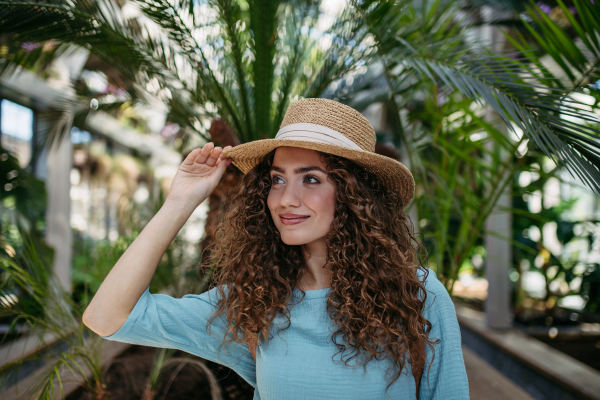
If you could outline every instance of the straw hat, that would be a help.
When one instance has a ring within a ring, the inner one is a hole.
[[[344,157],[378,176],[382,184],[400,193],[405,208],[413,198],[415,186],[413,176],[405,166],[396,160],[374,153],[376,140],[375,130],[362,114],[350,107],[334,101],[320,98],[309,98],[295,102],[288,107],[279,131],[274,139],[263,139],[239,145],[225,151],[223,155],[231,159],[242,172],[246,173],[254,167],[269,153],[277,147],[285,146],[309,149]]]

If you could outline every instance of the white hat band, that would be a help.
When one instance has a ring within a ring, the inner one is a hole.
[[[363,150],[358,145],[341,133],[324,126],[310,123],[294,123],[286,126],[280,129],[274,139],[279,139],[296,140],[318,142],[359,150]]]

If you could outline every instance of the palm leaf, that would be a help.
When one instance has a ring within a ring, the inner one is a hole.
[[[600,148],[596,140],[600,135],[600,130],[584,124],[572,122],[560,116],[576,117],[585,122],[594,123],[599,121],[595,115],[581,111],[581,103],[565,98],[566,91],[547,87],[538,83],[545,78],[532,69],[530,59],[520,60],[513,55],[480,54],[461,44],[462,39],[460,34],[444,43],[433,41],[434,37],[424,35],[412,38],[413,26],[422,26],[424,22],[408,24],[404,30],[408,36],[392,35],[387,28],[383,30],[376,22],[381,19],[388,19],[390,24],[398,24],[405,19],[406,13],[403,8],[405,2],[361,3],[364,17],[371,32],[379,43],[380,53],[394,90],[398,87],[394,82],[408,72],[416,72],[421,78],[440,83],[460,92],[481,104],[487,103],[511,129],[515,125],[550,158],[565,165],[572,174],[579,177],[588,187],[600,194],[600,166],[597,162]],[[431,44],[422,45],[423,40],[429,40]],[[393,73],[400,68],[401,73]]]
[[[10,378],[28,361],[44,359],[41,367],[30,384],[21,394],[27,398],[57,398],[57,389],[62,393],[61,373],[68,371],[91,390],[95,388],[84,373],[84,366],[91,370],[93,379],[100,380],[101,360],[100,354],[101,340],[97,335],[86,337],[81,321],[81,310],[68,293],[63,290],[49,268],[39,256],[32,237],[21,230],[20,235],[23,241],[24,248],[15,259],[0,256],[0,263],[4,271],[2,287],[6,287],[6,281],[11,280],[23,293],[32,298],[43,307],[42,315],[33,315],[17,304],[11,307],[0,308],[0,316],[13,318],[17,321],[21,321],[30,327],[30,332],[38,336],[41,343],[45,343],[44,336],[50,332],[62,343],[68,346],[67,350],[50,351],[34,354],[5,365],[0,368],[0,385],[3,389],[12,382]]]
[[[137,84],[137,88],[156,87],[154,94],[162,98],[171,108],[171,116],[179,123],[205,136],[205,119],[223,118],[232,126],[242,142],[274,136],[288,104],[297,97],[319,97],[333,81],[366,64],[375,54],[373,44],[366,41],[368,32],[354,9],[347,9],[327,32],[316,34],[314,27],[321,14],[319,1],[301,0],[282,2],[259,1],[246,5],[233,0],[214,0],[200,6],[191,1],[143,0],[135,1],[144,17],[129,19],[123,16],[118,2],[111,0],[49,1],[2,2],[0,29],[19,41],[40,42],[51,38],[59,43],[83,46]],[[322,46],[323,40],[330,41],[332,45]],[[141,91],[136,97],[145,97]]]
[[[543,12],[537,5],[532,3],[528,10],[528,14],[531,18],[530,22],[523,20],[525,26],[543,50],[554,59],[568,79],[570,84],[565,95],[578,90],[585,85],[595,82],[600,79],[600,5],[590,1],[575,0],[576,15],[560,0],[558,4],[571,25],[575,37],[570,36],[564,28],[560,26]]]
[[[255,108],[256,134],[258,138],[264,138],[270,136],[271,132],[272,114],[273,110],[272,107],[273,103],[271,98],[272,94],[275,68],[274,62],[276,46],[278,21],[280,17],[277,12],[280,4],[279,0],[248,0],[249,10],[249,21],[250,27],[253,33],[254,45],[253,47],[255,59],[252,65],[253,81],[262,83],[254,87],[255,95]]]
[[[223,27],[222,31],[224,40],[228,40],[231,45],[231,51],[226,56],[230,61],[235,71],[235,76],[239,86],[239,103],[241,103],[240,111],[243,113],[241,117],[244,121],[245,125],[245,129],[239,132],[240,136],[244,139],[252,138],[254,136],[255,126],[254,122],[255,116],[251,106],[253,102],[251,98],[253,89],[247,78],[247,74],[248,70],[247,63],[244,59],[244,54],[250,50],[249,43],[251,39],[251,35],[249,31],[241,21],[244,21],[239,3],[233,0],[219,0],[216,3],[220,11],[219,18]]]

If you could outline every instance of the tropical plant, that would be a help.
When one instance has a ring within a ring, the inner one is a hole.
[[[513,176],[513,196],[511,213],[513,214],[513,269],[510,276],[515,283],[514,297],[515,319],[523,323],[577,323],[578,319],[569,311],[561,309],[561,299],[573,295],[584,297],[586,311],[594,312],[600,299],[586,283],[592,282],[598,267],[594,263],[586,261],[585,254],[592,254],[595,245],[594,232],[600,222],[593,218],[574,220],[567,215],[572,214],[580,199],[575,197],[564,201],[556,191],[547,188],[574,184],[561,178],[561,169],[539,152],[529,151],[523,157],[528,168]],[[538,273],[544,283],[543,288],[533,295],[529,294],[524,286],[524,275]],[[557,242],[550,244],[555,233]]]
[[[92,1],[63,1],[14,3],[2,2],[2,32],[10,33],[14,41],[40,43],[52,40],[64,45],[73,44],[85,47],[139,84],[148,88],[152,83],[154,93],[171,105],[170,120],[208,138],[204,123],[205,119],[226,119],[242,142],[273,136],[290,101],[297,97],[316,97],[335,79],[365,63],[373,49],[364,42],[364,34],[355,15],[348,13],[341,15],[329,29],[326,38],[314,39],[320,14],[318,1],[264,1],[241,3],[231,0],[212,1],[197,6],[191,1],[146,0],[125,3],[138,8],[153,24],[142,18],[125,19],[121,7],[109,0]],[[323,46],[328,37],[331,45]],[[14,57],[4,63],[21,59]]]
[[[391,21],[387,24],[372,24],[379,49],[388,50],[382,58],[390,77],[392,88],[402,88],[408,74],[419,72],[421,79],[432,79],[452,89],[457,89],[462,93],[474,100],[485,103],[494,110],[510,129],[515,125],[550,158],[563,164],[574,174],[580,177],[590,188],[599,191],[598,153],[598,144],[593,140],[599,136],[599,131],[581,122],[597,122],[597,117],[585,112],[585,105],[575,100],[566,100],[564,91],[549,84],[548,76],[532,67],[531,63],[536,62],[522,54],[515,58],[509,55],[475,52],[459,40],[460,35],[442,40],[434,36],[419,37],[419,41],[399,40],[398,36],[377,27],[395,24],[398,28],[410,31],[418,27],[404,22],[408,13],[401,8],[396,10],[383,3],[379,3],[365,16],[376,21],[386,18]],[[577,123],[560,116],[570,116],[580,118]],[[434,13],[435,6],[427,10]]]
[[[473,105],[471,99],[450,95],[447,102],[441,104],[431,95],[421,113],[422,120],[416,121],[410,126],[411,140],[406,146],[412,164],[412,169],[418,183],[415,204],[419,220],[415,222],[423,232],[432,267],[445,278],[448,290],[451,291],[461,268],[468,266],[477,246],[482,246],[486,220],[493,211],[498,199],[510,186],[513,174],[524,167],[522,159],[505,156],[516,154],[523,140],[511,141],[504,132],[492,123],[485,121],[486,109],[470,111],[466,106]],[[430,121],[431,127],[423,126],[423,120]],[[438,134],[432,135],[429,129],[433,129]]]
[[[3,391],[11,385],[21,366],[28,361],[44,359],[35,382],[30,386],[22,390],[20,397],[46,399],[64,397],[62,374],[68,371],[78,379],[93,393],[96,399],[105,399],[106,395],[103,384],[103,372],[101,366],[101,338],[87,335],[81,321],[81,309],[53,277],[48,264],[39,258],[35,244],[27,234],[21,232],[24,248],[13,257],[0,256],[0,262],[4,272],[0,290],[3,297],[14,295],[14,283],[23,294],[32,299],[36,307],[15,301],[0,308],[0,317],[11,317],[11,327],[15,328],[21,323],[20,329],[38,337],[41,343],[45,343],[45,335],[50,332],[54,334],[58,342],[66,344],[68,350],[58,351],[51,351],[35,354],[4,365],[0,369],[0,383]],[[89,378],[85,372],[84,368],[92,372]]]
[[[577,0],[570,2],[557,0],[554,6],[541,2],[529,2],[520,17],[523,28],[520,33],[508,38],[518,50],[536,59],[535,65],[546,78],[549,86],[559,88],[565,100],[577,99],[583,102],[580,106],[584,110],[598,114],[600,95],[600,46],[598,38],[600,33],[600,6],[593,1]],[[516,286],[516,302],[517,312],[526,312],[524,303],[529,302],[520,286],[523,269],[528,268],[541,273],[546,283],[546,297],[543,301],[547,311],[542,317],[549,318],[548,313],[553,314],[557,298],[572,294],[582,295],[586,303],[585,312],[597,312],[600,301],[597,290],[599,269],[598,265],[587,265],[576,259],[568,259],[552,252],[543,245],[543,226],[549,222],[557,223],[556,233],[560,243],[566,244],[572,240],[583,239],[574,233],[574,226],[584,229],[580,236],[587,236],[586,231],[593,230],[595,220],[584,221],[564,220],[561,214],[573,205],[573,201],[565,202],[549,208],[543,207],[539,213],[529,213],[522,196],[530,196],[534,193],[543,193],[543,186],[549,178],[548,172],[540,170],[541,156],[534,154],[536,170],[531,172],[538,178],[525,187],[515,184],[516,194],[514,199],[515,249],[515,266],[518,270]],[[573,145],[574,149],[597,163],[599,159],[597,147],[598,136],[589,132],[598,127],[597,121],[588,121],[566,112],[562,116],[565,126],[578,124],[587,130],[579,134],[579,142]],[[539,240],[533,241],[526,233],[531,229],[541,232]],[[589,246],[593,245],[590,235]]]
[[[53,250],[45,244],[43,239],[44,217],[46,205],[46,193],[43,182],[37,179],[28,171],[20,167],[17,159],[8,152],[0,147],[0,255],[10,258],[21,253],[25,245],[22,240],[21,231],[26,232],[30,240],[35,246],[37,250],[38,257],[50,265],[53,255]],[[33,314],[39,313],[39,305],[35,298],[28,296],[26,292],[22,294],[15,281],[8,279],[2,288],[13,296],[18,296],[22,306]],[[18,336],[18,332],[14,330],[8,330],[7,337]],[[1,322],[10,324],[12,319],[4,317]],[[0,267],[0,273],[4,269]]]
[[[575,92],[580,92],[584,89],[600,90],[595,84],[600,78],[600,42],[598,38],[600,31],[600,6],[591,1],[583,0],[573,0],[574,7],[569,7],[561,0],[557,0],[558,5],[553,9],[540,3],[530,2],[527,14],[521,17],[523,24],[533,40],[528,40],[522,35],[512,42],[522,51],[543,53],[549,55],[554,61],[558,67],[555,71],[560,71],[562,76],[558,76],[540,63],[538,64],[545,72],[547,76],[554,76],[556,85],[566,90],[565,96]],[[554,10],[558,11],[562,17],[559,21],[547,15]]]
[[[368,80],[359,84],[365,93],[360,97],[348,90],[346,95],[340,97],[355,107],[365,106],[375,101],[384,101],[396,147],[403,150],[405,162],[411,166],[417,185],[415,203],[420,221],[427,221],[424,232],[429,236],[432,259],[447,280],[450,289],[461,266],[483,233],[483,223],[497,202],[498,197],[511,181],[512,173],[522,167],[524,161],[514,156],[519,145],[521,154],[527,151],[528,139],[554,160],[563,160],[571,172],[582,178],[587,185],[597,191],[598,161],[594,154],[598,152],[598,130],[581,122],[597,122],[597,117],[581,111],[586,105],[565,98],[565,91],[554,86],[545,72],[531,67],[539,64],[531,53],[493,54],[468,44],[461,27],[457,26],[453,4],[434,1],[421,3],[421,8],[410,7],[410,0],[400,3],[362,2],[358,4],[378,48],[376,57],[382,66],[388,90],[381,90],[382,86],[370,85]],[[500,119],[521,138],[516,143],[509,140],[496,121],[491,121],[490,117]],[[580,117],[578,123],[560,119],[565,115]],[[591,153],[578,151],[582,144],[593,149]],[[471,139],[486,135],[488,143]]]
[[[83,45],[143,86],[149,87],[170,106],[169,120],[185,127],[182,131],[208,137],[204,122],[224,119],[224,128],[211,130],[212,136],[222,139],[224,145],[274,136],[288,102],[298,97],[327,96],[330,88],[346,81],[374,60],[383,66],[384,89],[361,99],[363,104],[383,99],[394,121],[393,133],[396,147],[414,158],[418,152],[409,150],[417,141],[406,132],[412,122],[404,117],[411,103],[430,88],[445,97],[457,91],[481,106],[484,102],[511,128],[515,125],[548,156],[562,163],[594,190],[599,189],[596,129],[564,119],[560,115],[576,116],[583,121],[596,121],[595,117],[582,112],[579,102],[566,98],[563,90],[552,85],[548,75],[537,69],[535,59],[482,52],[468,42],[455,18],[457,7],[452,2],[428,1],[416,3],[412,0],[375,2],[355,2],[344,10],[325,32],[317,32],[323,18],[319,2],[304,1],[280,2],[210,1],[198,7],[189,1],[143,0],[132,2],[155,25],[139,22],[143,19],[124,18],[121,8],[108,0],[99,1],[4,4],[3,27],[23,41],[39,42],[51,38],[60,42]],[[451,265],[449,279],[453,278],[461,261],[445,245],[437,254],[446,254],[439,264]],[[357,97],[350,86],[339,92],[339,99]],[[441,215],[436,220],[436,228],[448,227]],[[436,132],[425,125],[427,133],[435,137]],[[419,159],[410,159],[410,164],[419,165]],[[53,24],[62,24],[59,33]],[[454,204],[461,204],[454,193]],[[221,135],[229,127],[230,135]]]
[[[557,8],[563,17],[562,23],[551,19],[542,8],[532,2],[528,10],[527,17],[522,16],[523,23],[533,40],[529,41],[522,35],[511,41],[519,50],[528,55],[547,54],[554,62],[556,67],[551,69],[539,60],[534,61],[536,66],[546,79],[544,82],[551,87],[559,89],[563,102],[568,103],[575,99],[579,99],[579,107],[583,110],[590,112],[599,108],[600,92],[600,43],[598,38],[600,33],[600,5],[592,1],[574,0],[574,7],[569,7],[559,0]],[[580,113],[574,113],[566,108],[561,108],[557,115],[562,115],[559,133],[562,137],[571,137],[573,141],[569,141],[574,150],[590,161],[597,170],[600,157],[598,150],[597,119],[582,118]],[[598,193],[597,187],[588,183],[586,179],[596,176],[596,184],[598,180],[596,175],[576,174],[581,180]],[[573,130],[574,125],[580,129]]]

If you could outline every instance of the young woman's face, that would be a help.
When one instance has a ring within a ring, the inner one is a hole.
[[[290,245],[303,245],[322,239],[329,233],[334,216],[336,184],[328,178],[325,162],[321,158],[318,152],[306,149],[287,147],[281,147],[276,149],[270,174],[272,184],[268,197],[268,206],[275,224],[279,231],[284,243]]]

